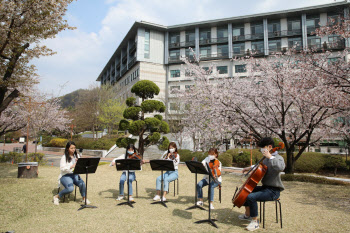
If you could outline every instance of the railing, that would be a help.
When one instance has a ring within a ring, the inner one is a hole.
[[[213,54],[208,54],[200,55],[200,59],[202,60],[206,60],[219,59],[229,58],[229,54],[227,53],[211,53]]]
[[[180,48],[180,42],[176,42],[174,43],[169,43],[169,47],[170,49],[173,48]]]
[[[125,63],[127,60],[127,55],[124,55],[122,58],[122,63]]]
[[[176,63],[181,62],[179,54],[178,56],[170,56],[168,60],[170,64],[171,63]]]
[[[339,40],[332,42],[328,42],[327,45],[327,49],[340,50],[345,49],[345,41],[343,40]]]
[[[210,44],[212,43],[212,39],[210,38],[206,38],[208,39],[199,40],[199,45],[203,45]]]
[[[260,56],[264,56],[265,55],[264,50],[252,50],[250,53],[250,55],[256,57]]]
[[[307,34],[311,34],[313,32],[317,29],[321,27],[319,26],[315,26],[317,27],[307,27]]]
[[[121,72],[121,76],[125,74],[127,70],[127,67],[124,67]]]
[[[245,41],[246,39],[245,35],[241,35],[237,36],[233,36],[232,39],[233,42],[240,41]]]
[[[133,43],[129,48],[129,53],[132,53],[135,49],[136,51],[136,43]]]
[[[186,41],[184,42],[180,42],[180,46],[183,47],[194,47],[195,45],[195,41]]]
[[[130,69],[136,62],[136,57],[133,57],[128,64],[128,68]]]
[[[118,62],[116,66],[117,71],[120,67],[120,63]]]

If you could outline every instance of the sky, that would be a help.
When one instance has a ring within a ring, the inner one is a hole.
[[[199,21],[231,17],[299,8],[336,2],[332,0],[248,0],[244,1],[240,0],[77,0],[70,4],[65,17],[68,21],[69,25],[78,28],[74,30],[67,30],[60,33],[53,39],[41,42],[58,53],[48,57],[41,57],[33,61],[41,80],[38,87],[41,91],[59,96],[69,93],[78,89],[86,89],[93,85],[99,84],[96,80],[103,68],[135,21],[146,21],[166,26]]]

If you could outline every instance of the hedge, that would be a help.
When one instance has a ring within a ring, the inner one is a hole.
[[[16,163],[25,162],[25,155],[24,153],[10,152],[9,153],[2,155],[1,153],[0,158],[0,162],[11,162]],[[47,162],[46,158],[45,160],[45,155],[42,153],[28,153],[27,160],[29,162],[38,162],[40,166],[41,165],[45,165]]]
[[[305,182],[321,184],[339,185],[343,185],[350,186],[350,183],[337,180],[333,180],[325,178],[319,177],[310,176],[306,175],[297,175],[289,174],[285,174],[280,176],[283,181],[294,181]]]
[[[189,150],[183,149],[179,149],[178,152],[180,154],[180,158],[181,162],[185,162],[191,160],[195,157],[197,158],[197,161],[201,161],[205,159],[208,155],[208,152],[193,152]],[[227,154],[221,153],[218,158],[219,160],[222,164],[222,166],[232,166],[232,158],[231,156]]]
[[[76,148],[90,149],[101,150],[108,150],[114,145],[115,145],[117,138],[115,137],[111,138],[107,137],[103,137],[98,139],[84,138],[77,138],[72,141],[76,144]],[[53,138],[49,143],[45,144],[44,145],[44,146],[65,148],[68,141],[68,139],[58,138]]]

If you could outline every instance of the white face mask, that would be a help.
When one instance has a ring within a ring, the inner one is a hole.
[[[134,154],[134,151],[128,151],[128,154]]]
[[[171,153],[174,153],[176,151],[174,150],[176,149],[173,148],[169,149],[170,154]]]
[[[209,155],[209,160],[213,160],[217,157],[215,155]]]

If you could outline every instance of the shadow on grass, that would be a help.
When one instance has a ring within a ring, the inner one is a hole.
[[[110,198],[114,199],[117,198],[117,197],[119,193],[119,191],[115,189],[109,189],[107,190],[101,191],[98,193],[101,197],[104,193],[109,193],[112,195],[109,197],[104,197],[106,198]]]
[[[238,219],[238,215],[243,213],[239,212],[238,213],[238,209],[225,208],[223,209],[216,209],[212,211],[212,217],[217,219],[219,223],[224,224],[226,224],[241,227],[243,228],[247,226],[249,222],[245,221],[242,221]]]
[[[186,219],[192,219],[192,212],[189,212],[185,210],[178,209],[174,209],[172,213],[174,215],[172,216],[176,216]]]
[[[18,168],[17,164],[13,164],[1,163],[2,167],[2,169],[0,169],[0,178],[17,178],[18,174]]]

